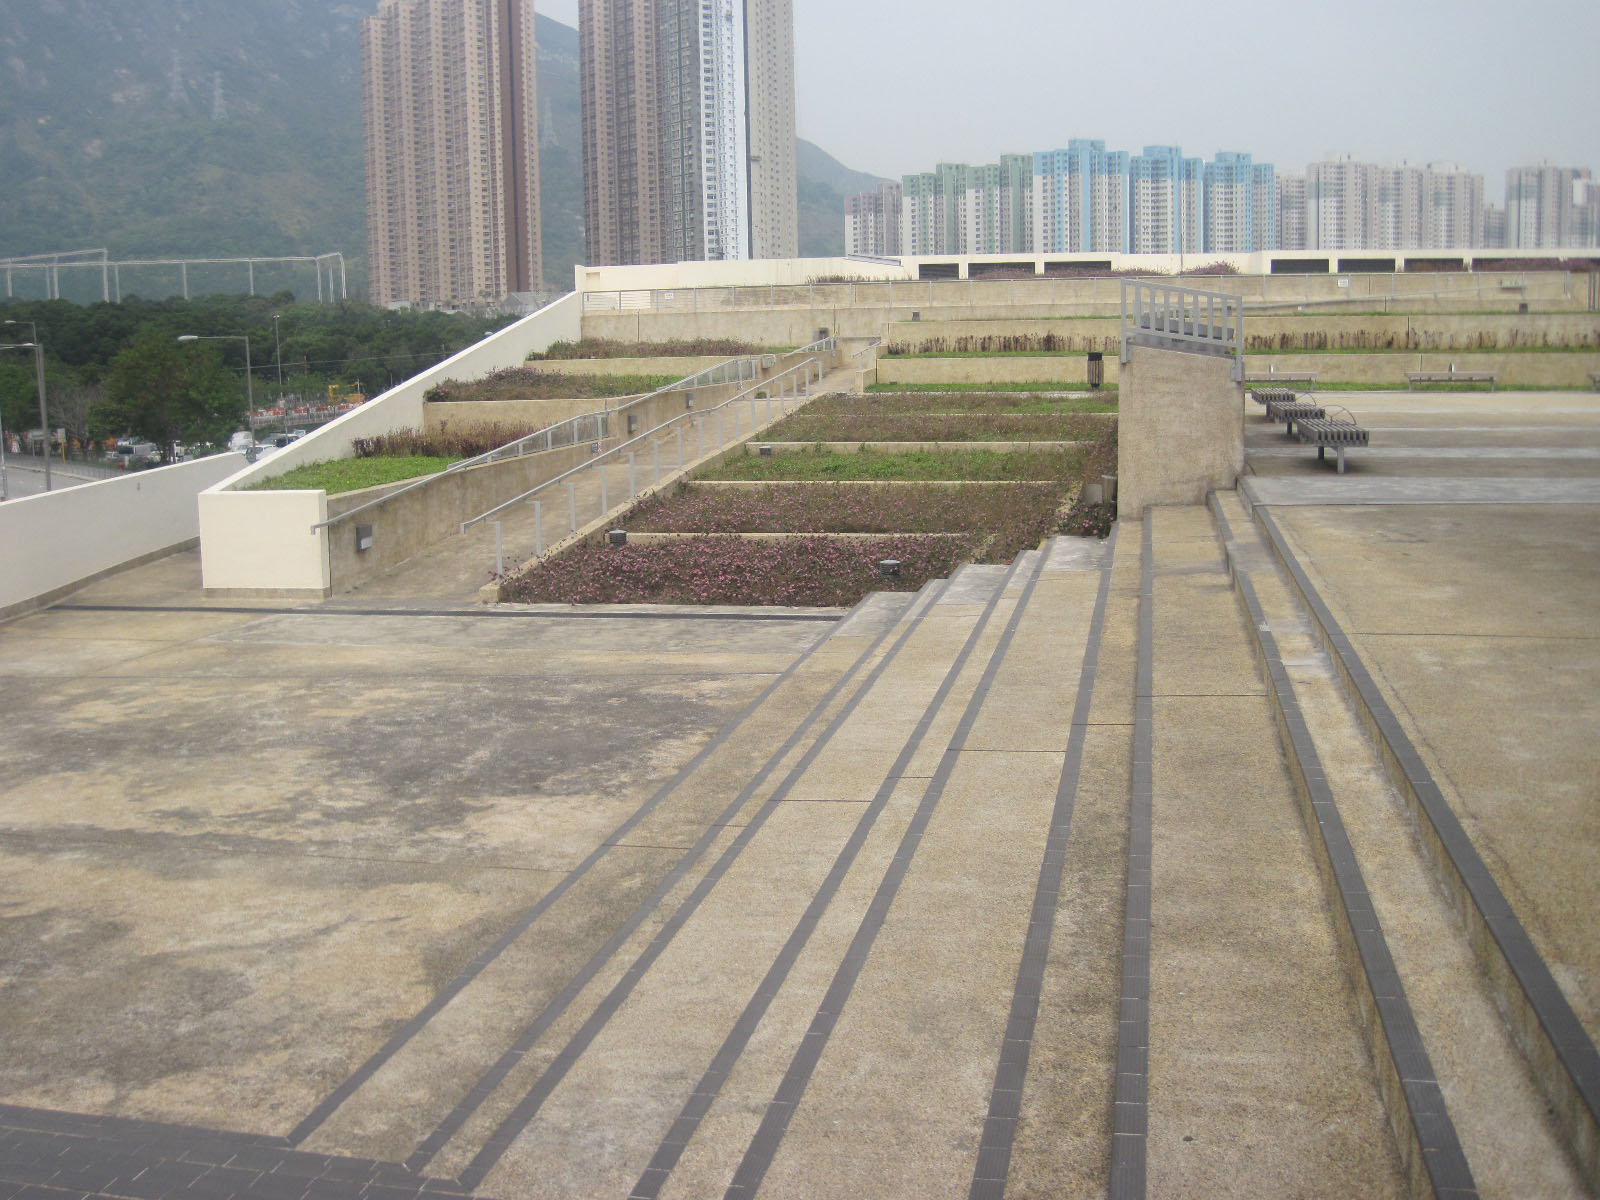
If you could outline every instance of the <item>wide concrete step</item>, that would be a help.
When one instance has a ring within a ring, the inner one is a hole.
[[[1465,926],[1441,886],[1413,823],[1306,612],[1242,500],[1229,492],[1213,496],[1211,506],[1240,600],[1254,633],[1307,822],[1317,833],[1323,879],[1343,930],[1346,967],[1362,1005],[1372,1057],[1379,1067],[1397,1143],[1410,1158],[1418,1191],[1467,1190],[1466,1173],[1480,1196],[1582,1196],[1586,1189],[1529,1061],[1518,1048]],[[1456,1175],[1446,1178],[1440,1166],[1453,1158]],[[1452,1154],[1446,1135],[1452,1132],[1459,1148]]]
[[[640,801],[627,819],[595,841],[551,835],[553,847],[568,847],[566,875],[454,980],[443,982],[428,1009],[401,1030],[375,1030],[367,1059],[349,1065],[347,1083],[308,1116],[295,1134],[307,1147],[423,1166],[437,1153],[438,1143],[481,1107],[488,1081],[498,1081],[553,1024],[585,1016],[583,989],[612,979],[623,969],[626,944],[653,931],[663,905],[696,885],[734,832],[819,738],[829,722],[881,660],[901,623],[935,598],[931,588],[918,596],[879,594],[866,600],[695,754],[676,775]]]
[[[937,731],[947,704],[963,705],[1016,598],[1008,586],[1031,562],[1015,568],[966,568],[912,613],[872,676],[807,755],[730,837],[705,887],[662,910],[663,922],[649,942],[626,950],[627,972],[576,1029],[562,1024],[484,1107],[497,1125],[469,1125],[439,1158],[436,1169],[462,1175],[491,1194],[568,1196],[658,1194],[669,1179],[695,1179],[702,1166],[683,1152],[744,1139],[721,1132],[726,1108],[757,1121],[773,1087],[765,1079],[803,1038],[816,1002],[805,982],[832,969],[862,918],[861,906],[892,859],[909,815],[900,799],[922,747]],[[742,1082],[752,1062],[762,1082]],[[803,998],[791,1016],[785,1007],[796,994]]]
[[[430,1173],[453,1175],[488,1194],[573,1196],[830,1195],[866,1188],[874,1194],[961,1194],[983,1183],[981,1164],[993,1158],[996,1105],[1017,1133],[1016,1095],[1027,1064],[1015,1061],[1013,1039],[1062,1022],[1064,1001],[1038,1002],[1053,939],[1029,932],[1059,905],[1092,694],[1083,684],[1109,591],[1108,562],[1070,542],[1021,557],[1012,568],[967,568],[910,609],[874,668],[807,751],[735,829],[698,887],[672,896],[619,954],[620,975],[596,982],[489,1093],[431,1159]],[[1103,1013],[1112,1012],[1115,922],[1100,913]],[[1106,1125],[1112,1020],[1099,1024],[1100,1127]],[[1108,875],[1098,905],[1109,911],[1120,883]],[[1091,757],[1108,767],[1121,747],[1101,746]],[[1019,1164],[1039,1148],[1015,1136]],[[1104,1129],[1090,1158],[1104,1164]]]
[[[1269,693],[1256,667],[1251,630],[1241,616],[1208,511],[1199,507],[1151,509],[1145,520],[1141,671],[1130,880],[1143,868],[1139,830],[1148,829],[1148,958],[1141,958],[1140,929],[1130,927],[1125,964],[1124,1034],[1118,1062],[1116,1171],[1112,1195],[1316,1195],[1405,1196],[1411,1190],[1384,1108],[1355,990],[1343,967],[1336,917],[1320,884],[1316,854],[1279,741]],[[1139,972],[1148,974],[1146,1052],[1138,1045]],[[1137,765],[1148,756],[1147,796]],[[1137,889],[1129,886],[1130,916],[1137,916]]]

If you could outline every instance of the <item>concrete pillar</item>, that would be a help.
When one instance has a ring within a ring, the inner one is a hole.
[[[1118,473],[1119,516],[1140,517],[1151,504],[1200,504],[1208,491],[1233,489],[1243,468],[1244,387],[1233,379],[1233,358],[1137,345],[1130,348],[1130,362],[1122,364],[1119,384]]]

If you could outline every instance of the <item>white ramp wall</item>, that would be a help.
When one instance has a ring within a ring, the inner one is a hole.
[[[208,591],[310,593],[327,591],[327,531],[310,532],[310,527],[326,518],[326,496],[323,492],[245,491],[251,484],[274,477],[294,467],[350,457],[354,440],[423,426],[424,394],[445,380],[475,380],[502,369],[524,365],[530,353],[544,350],[557,341],[575,341],[581,337],[582,296],[572,293],[314,431],[311,435],[228,477],[199,497],[203,584]]]
[[[0,506],[0,618],[37,607],[105,573],[192,542],[199,534],[197,496],[201,491],[234,474],[245,461],[239,454],[225,454],[10,501]]]

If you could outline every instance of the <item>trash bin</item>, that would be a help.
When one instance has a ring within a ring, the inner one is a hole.
[[[1091,389],[1099,389],[1104,383],[1104,368],[1102,352],[1089,352],[1087,366],[1087,381]]]

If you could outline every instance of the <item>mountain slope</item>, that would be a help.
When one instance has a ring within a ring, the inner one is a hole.
[[[376,10],[376,0],[227,0],[0,0],[0,256],[105,246],[115,258],[316,254],[341,249],[350,261],[352,288],[364,289],[366,243],[359,48],[360,19]],[[541,15],[538,24],[544,274],[549,287],[566,288],[583,253],[582,157],[577,33]],[[874,177],[850,171],[807,142],[799,143],[802,254],[840,254],[844,193],[874,185]]]

